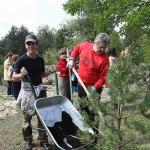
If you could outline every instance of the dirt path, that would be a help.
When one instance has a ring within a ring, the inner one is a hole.
[[[4,117],[12,115],[16,113],[16,102],[14,101],[9,101],[7,102],[0,102],[0,118],[4,118]]]
[[[6,84],[2,84],[4,85],[0,85],[0,118],[4,118],[4,117],[12,115],[16,113],[16,102],[14,98],[15,97],[9,96],[7,95],[6,90],[7,92],[6,88]]]

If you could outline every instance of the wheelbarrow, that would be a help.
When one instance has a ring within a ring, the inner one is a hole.
[[[77,135],[77,131],[79,130],[82,132],[89,132],[90,134],[94,134],[93,130],[87,125],[85,124],[81,115],[80,114],[73,105],[66,97],[62,96],[52,96],[54,97],[50,97],[42,98],[38,99],[35,103],[35,108],[36,112],[42,123],[44,128],[46,131],[48,135],[53,141],[57,148],[61,150],[79,150],[83,149],[89,145],[94,141],[94,139],[88,143],[85,144],[81,139],[82,138],[75,136]]]

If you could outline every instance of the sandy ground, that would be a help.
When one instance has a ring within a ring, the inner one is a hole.
[[[16,104],[15,100],[11,101],[5,102],[0,101],[0,118],[3,118],[9,115],[12,115],[16,113]]]
[[[12,115],[16,113],[16,102],[14,98],[15,97],[9,96],[7,95],[6,90],[7,92],[7,87],[5,83],[2,84],[4,85],[0,85],[0,118],[4,118],[5,116]]]

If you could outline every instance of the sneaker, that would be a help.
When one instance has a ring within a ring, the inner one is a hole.
[[[25,150],[32,150],[32,146],[33,147],[31,142],[26,142],[25,145]]]

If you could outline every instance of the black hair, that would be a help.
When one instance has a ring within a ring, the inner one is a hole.
[[[108,56],[110,56],[117,57],[116,48],[112,47],[113,48],[109,48],[107,52]]]

